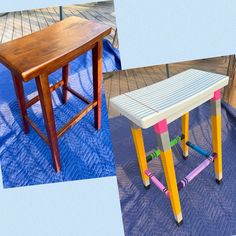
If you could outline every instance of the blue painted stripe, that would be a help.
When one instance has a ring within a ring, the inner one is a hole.
[[[211,156],[211,152],[206,151],[200,147],[194,144],[189,141],[187,141],[186,144],[191,148],[200,154],[208,158],[209,157]]]

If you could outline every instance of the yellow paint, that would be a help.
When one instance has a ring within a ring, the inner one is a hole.
[[[214,165],[215,175],[218,180],[221,180],[222,178],[222,151],[221,128],[221,114],[215,116],[212,115],[211,120],[212,118],[212,138],[213,152],[217,153],[217,157],[214,162]]]
[[[141,128],[132,128],[132,134],[135,146],[137,156],[140,170],[142,179],[145,186],[146,186],[150,185],[150,181],[148,176],[146,175],[144,171],[147,170],[148,167],[147,166],[146,156],[143,139],[142,132]]]
[[[184,134],[184,139],[182,141],[182,148],[183,154],[186,158],[188,155],[188,145],[187,147],[186,143],[189,139],[189,113],[187,113],[183,115],[182,118],[182,134]]]
[[[169,150],[164,152],[162,150],[161,153],[161,159],[163,167],[166,180],[168,189],[170,195],[170,199],[172,207],[173,212],[176,220],[179,222],[182,220],[182,215],[180,203],[178,190],[177,185],[176,176],[174,167],[174,163],[172,155],[172,151],[170,148]]]

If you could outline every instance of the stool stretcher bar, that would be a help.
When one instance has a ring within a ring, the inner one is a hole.
[[[80,99],[84,102],[88,104],[92,103],[86,98],[77,92],[73,89],[69,87],[67,87],[66,90],[70,92],[75,96]],[[56,90],[58,88],[64,85],[65,84],[63,80],[61,80],[59,81],[50,87],[50,92],[52,92]],[[37,102],[39,101],[39,95],[36,96],[28,101],[27,103],[26,101],[26,107],[27,109],[33,105]]]
[[[148,169],[145,171],[145,173],[151,180],[156,186],[159,190],[163,192],[168,199],[169,197],[169,193],[168,189],[155,177]]]
[[[189,141],[186,142],[187,146],[188,146],[195,151],[204,156],[208,158],[209,157],[211,156],[211,153],[204,150],[198,146],[194,144]]]
[[[33,105],[40,100],[39,95],[36,96],[28,101],[27,103],[26,101],[26,107],[27,109]],[[49,88],[50,90],[50,92],[52,92],[58,88],[64,85],[64,81],[62,80],[59,81],[53,85]]]
[[[57,133],[58,138],[62,136],[66,131],[74,125],[80,120],[91,110],[96,106],[97,106],[97,102],[96,101],[91,103],[78,113],[69,121],[68,121],[66,125],[61,128]]]
[[[211,156],[210,156],[205,160],[197,167],[192,171],[184,178],[177,184],[178,188],[178,190],[181,190],[183,188],[199,174],[209,165],[212,163],[217,156],[214,152]]]
[[[49,145],[49,142],[47,138],[37,126],[28,116],[25,116],[25,118],[29,125],[31,125],[31,126],[38,134],[43,140],[45,143]]]
[[[212,163],[217,156],[215,153],[213,153],[208,156],[206,160],[205,160],[198,166],[193,170],[184,178],[180,181],[178,182],[177,187],[178,185],[178,190],[180,190],[186,186],[189,183],[198,175],[209,165]],[[164,193],[167,198],[169,198],[169,193],[168,189],[154,176],[148,169],[144,171],[146,172],[145,173],[157,187],[158,189]]]
[[[160,149],[156,149],[156,150],[147,156],[147,162],[149,162],[154,159],[159,157],[161,152]],[[170,144],[171,148],[175,146],[177,144],[184,139],[184,135],[183,134],[181,135],[176,137],[175,139],[171,140]]]
[[[62,136],[66,131],[74,125],[80,120],[91,110],[95,107],[97,106],[97,101],[93,101],[93,102],[90,101],[86,98],[77,92],[73,89],[69,87],[67,87],[66,90],[70,92],[75,96],[81,100],[88,105],[78,113],[69,121],[57,132],[57,136],[58,138]],[[41,131],[33,121],[27,116],[24,117],[31,126],[45,142],[49,145],[49,142],[47,138]],[[39,97],[38,95],[26,102],[26,109],[27,109],[39,101]],[[50,92],[52,92],[58,88],[64,85],[64,81],[62,79],[55,84],[50,87]]]

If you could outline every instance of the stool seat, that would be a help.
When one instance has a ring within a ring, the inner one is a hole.
[[[213,97],[215,91],[220,89],[227,85],[229,80],[228,76],[194,69],[189,69],[170,78],[146,87],[130,92],[111,98],[110,103],[114,108],[138,126],[142,128],[148,128],[155,125],[160,121],[164,119],[169,123],[180,117]]]
[[[87,51],[97,43],[99,39],[103,38],[110,33],[111,30],[109,26],[91,21],[89,21],[79,17],[72,16],[54,24],[42,30],[4,44],[0,45],[0,62],[2,63],[26,82],[32,79],[42,73],[50,74],[51,73],[58,69]]]

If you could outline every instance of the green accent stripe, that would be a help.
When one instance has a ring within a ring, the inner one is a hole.
[[[159,157],[160,155],[160,149],[157,149],[149,155],[147,157],[147,162],[148,162]],[[181,136],[177,136],[175,139],[171,140],[170,144],[171,148],[177,144],[182,140],[184,139],[184,135],[179,135]]]

